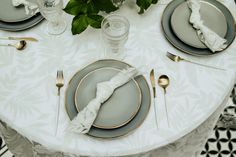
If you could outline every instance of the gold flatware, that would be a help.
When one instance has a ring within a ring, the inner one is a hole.
[[[21,40],[21,41],[16,42],[18,43],[12,44],[0,44],[0,46],[7,46],[16,48],[17,50],[21,50],[25,49],[25,48],[27,44],[25,40]]]
[[[176,55],[169,52],[167,52],[166,56],[173,61],[176,62],[184,61],[194,64],[201,66],[208,67],[206,68],[211,68],[219,70],[226,70],[224,69],[208,65],[203,64],[196,62],[192,62],[194,61],[187,60],[181,57]]]
[[[57,112],[56,123],[56,127],[55,136],[57,133],[58,127],[59,117],[60,111],[59,113],[60,109],[60,90],[64,85],[64,79],[63,72],[62,70],[58,70],[57,73],[56,81],[56,85],[58,89],[58,94],[57,92],[58,97],[58,101]]]
[[[169,86],[170,82],[169,77],[166,75],[161,75],[158,79],[158,85],[163,88],[164,92],[164,99],[166,114],[167,118],[168,128],[170,125],[169,124],[168,111],[166,101],[166,88]]]
[[[158,128],[157,116],[156,109],[156,102],[155,104],[156,100],[156,91],[155,82],[155,78],[154,69],[152,69],[150,73],[150,79],[153,91],[154,101],[154,107],[155,117],[156,127]]]
[[[31,41],[36,42],[39,41],[35,38],[31,37],[0,37],[1,40],[20,40]]]

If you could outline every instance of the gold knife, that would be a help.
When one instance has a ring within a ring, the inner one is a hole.
[[[38,40],[32,37],[0,37],[0,39],[5,40],[21,40],[32,41],[37,42]]]
[[[155,82],[155,78],[154,69],[152,69],[150,73],[150,79],[153,91],[154,101],[154,105],[155,117],[156,127],[158,128],[157,116],[156,109],[156,102],[155,104],[156,100],[156,91]]]

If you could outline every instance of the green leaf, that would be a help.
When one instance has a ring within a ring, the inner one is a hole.
[[[90,14],[93,13],[98,13],[99,11],[95,6],[93,2],[94,1],[78,0],[70,0],[67,4],[65,8],[64,9],[65,12],[72,15],[76,15],[90,13]]]
[[[114,11],[118,9],[119,8],[115,7],[111,1],[112,0],[91,0],[93,1],[96,8],[101,11],[105,11],[107,13],[113,12]]]
[[[140,11],[137,13],[142,14],[144,13],[144,9],[140,7]]]
[[[152,4],[157,4],[158,0],[152,0]]]
[[[151,6],[149,5],[157,3],[157,0],[137,0],[136,3],[140,8],[139,14],[145,13],[144,12],[144,10],[146,10]]]
[[[145,10],[152,4],[152,0],[137,0],[136,3],[139,7],[145,9]]]
[[[84,15],[78,15],[80,16],[76,16],[73,18],[72,25],[72,33],[73,35],[82,33],[88,26],[88,24],[86,20],[86,16]]]
[[[88,18],[87,18],[89,25],[93,27],[94,28],[101,28],[101,23],[103,19],[103,16],[97,15],[88,15]]]
[[[86,30],[86,29],[89,25],[93,27],[94,28],[99,28],[101,27],[101,23],[103,19],[103,17],[99,15],[93,14],[95,15],[79,15],[75,17],[74,18],[72,22],[72,33],[73,35],[82,33],[82,32]]]
[[[100,28],[103,17],[99,15],[98,15],[100,11],[104,11],[108,13],[112,12],[118,9],[118,7],[115,7],[111,1],[112,0],[69,0],[69,1],[64,9],[66,13],[76,16],[73,18],[72,25],[72,33],[73,35],[82,33],[83,31],[87,29],[88,25],[94,28]],[[137,0],[136,3],[140,8],[139,14],[140,13],[141,14],[151,6],[149,5],[155,4],[159,1],[157,0]]]

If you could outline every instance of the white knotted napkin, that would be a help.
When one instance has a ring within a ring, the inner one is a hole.
[[[14,7],[16,7],[20,5],[24,5],[25,9],[25,13],[28,15],[29,14],[33,15],[37,13],[38,11],[39,13],[39,8],[37,4],[35,3],[30,2],[26,0],[12,0],[12,3]]]
[[[224,40],[226,39],[220,37],[220,36],[203,24],[203,22],[201,18],[200,11],[200,4],[199,0],[187,0],[188,7],[190,8],[192,12],[190,18],[190,22],[197,31],[198,36],[202,43],[203,42],[212,52],[219,51],[220,51],[226,48],[227,47],[226,42],[228,40]]]
[[[84,134],[88,132],[96,118],[100,108],[101,104],[107,100],[113,93],[115,89],[121,86],[126,83],[130,80],[137,74],[137,70],[134,68],[129,68],[121,71],[108,81],[102,82],[97,84],[96,98],[90,101],[88,105],[81,111],[77,114],[77,116],[73,119],[68,128],[69,131],[76,133],[80,133]]]

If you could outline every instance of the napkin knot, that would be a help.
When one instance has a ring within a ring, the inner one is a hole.
[[[227,47],[226,40],[218,35],[218,34],[211,30],[206,26],[204,24],[201,18],[200,11],[200,2],[197,0],[187,0],[188,7],[190,8],[192,12],[190,16],[190,22],[196,30],[197,32],[197,34],[201,42],[205,44],[212,52],[224,50]]]
[[[39,13],[39,9],[37,4],[30,2],[26,0],[12,0],[12,3],[14,7],[21,6],[19,5],[24,5],[25,9],[25,13],[28,15],[29,14],[33,15],[37,13],[38,11]]]
[[[102,103],[108,99],[111,95],[110,93],[113,93],[115,89],[115,86],[111,83],[113,82],[108,81],[106,82],[98,83],[97,86],[96,98],[98,99],[100,103]]]
[[[88,133],[96,118],[102,103],[104,103],[113,93],[115,89],[125,84],[137,74],[137,70],[133,68],[129,68],[123,70],[117,74],[108,81],[102,82],[97,84],[96,89],[96,98],[95,98],[89,102],[87,106],[81,111],[77,114],[77,116],[73,119],[68,127],[68,130],[72,132],[86,134],[84,133]]]

